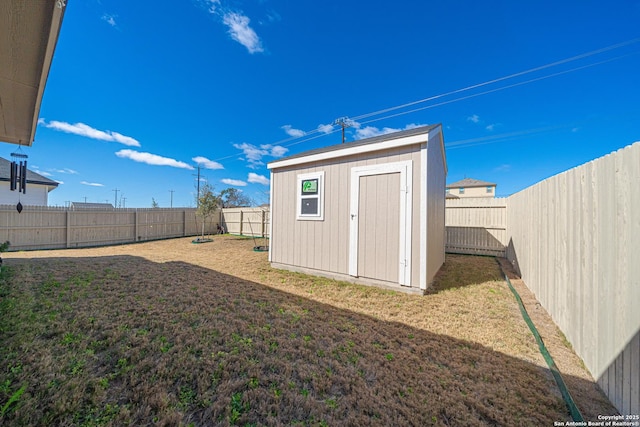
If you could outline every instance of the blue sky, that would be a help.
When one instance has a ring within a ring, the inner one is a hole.
[[[193,206],[198,163],[203,177],[219,191],[234,186],[259,203],[268,202],[269,174],[265,164],[279,157],[341,142],[340,127],[331,124],[347,116],[353,125],[346,130],[348,141],[414,126],[443,123],[450,182],[469,177],[497,183],[497,195],[506,196],[553,175],[640,140],[640,1],[486,2],[462,1],[385,1],[183,0],[179,1],[69,0],[40,112],[40,119],[33,147],[24,149],[31,169],[62,183],[49,194],[49,204],[64,206],[68,201],[115,202],[126,207],[151,207],[152,198],[163,206]],[[8,159],[15,146],[3,144],[0,155]]]

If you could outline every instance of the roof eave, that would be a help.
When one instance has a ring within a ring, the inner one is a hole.
[[[358,144],[339,146],[329,151],[324,151],[316,152],[313,149],[307,156],[303,153],[280,160],[272,162],[267,165],[267,169],[277,169],[290,166],[295,166],[320,161],[364,153],[377,151],[409,145],[427,142],[440,131],[440,125],[434,125],[426,127],[424,132],[414,134],[406,136],[401,136],[394,138],[394,134],[388,134],[388,137],[377,142],[366,143],[362,144],[361,142],[366,142],[366,140],[361,140]],[[375,140],[379,137],[374,137],[369,139]]]
[[[31,2],[23,9],[27,11],[27,15],[11,14],[11,9],[9,9],[9,20],[19,27],[23,25],[28,25],[29,18],[39,14],[44,15],[44,22],[51,25],[36,26],[32,31],[27,31],[28,37],[21,39],[21,43],[29,45],[41,46],[41,53],[32,58],[19,57],[15,59],[10,52],[7,59],[3,54],[2,60],[10,67],[16,67],[18,75],[23,70],[34,70],[36,77],[28,82],[28,86],[35,89],[27,101],[21,104],[25,107],[19,108],[15,105],[5,105],[4,107],[13,109],[12,114],[6,118],[13,125],[5,127],[8,131],[0,132],[0,141],[25,146],[32,146],[35,136],[43,96],[59,35],[66,7],[66,0]],[[15,86],[21,86],[22,82],[12,82],[9,77],[8,92],[1,94],[10,99],[15,96]],[[10,32],[12,25],[0,30]],[[5,3],[6,8],[11,8],[12,3]],[[21,128],[14,123],[22,123]],[[15,125],[16,129],[12,129]]]

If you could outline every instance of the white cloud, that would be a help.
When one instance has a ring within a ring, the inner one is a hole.
[[[208,6],[209,8],[209,12],[213,14],[214,13],[217,11],[218,6],[220,6],[220,0],[205,0],[205,2]]]
[[[249,26],[250,20],[247,16],[234,12],[229,12],[223,15],[223,22],[228,28],[229,33],[234,40],[246,47],[250,54],[256,53],[264,51],[261,40],[253,29]]]
[[[259,147],[246,143],[234,144],[234,147],[243,151],[246,160],[249,164],[249,167],[255,168],[256,167],[264,164],[262,160],[264,156],[279,157],[283,156],[288,150],[287,148],[280,146],[273,146],[269,144],[264,144]]]
[[[72,169],[66,168],[62,169],[52,169],[53,173],[54,172],[65,174],[78,174],[78,172]]]
[[[42,171],[36,168],[34,168],[34,172],[35,172],[43,176],[48,177],[52,176],[52,174],[48,172]]]
[[[355,138],[360,139],[383,135],[400,131],[405,130],[413,129],[424,125],[412,123],[407,125],[403,128],[395,128],[385,127],[381,129],[376,127],[372,126],[361,127],[357,122],[354,126],[356,129],[356,133]]]
[[[53,120],[47,123],[42,118],[42,122],[37,122],[48,128],[64,132],[83,136],[94,139],[111,142],[117,142],[129,146],[140,147],[140,143],[134,138],[120,134],[120,133],[108,131],[102,131],[91,127],[81,122],[73,124]]]
[[[478,115],[474,114],[474,115],[467,117],[467,121],[470,121],[474,123],[479,123],[480,121],[480,117]]]
[[[224,178],[226,179],[222,179],[221,182],[228,185],[237,186],[246,186],[247,184],[246,182],[239,180],[230,179]]]
[[[218,169],[224,169],[223,165],[215,161],[210,160],[207,158],[202,156],[199,156],[192,158],[193,161],[207,169],[217,170]]]
[[[64,184],[64,181],[58,180],[53,180],[59,184]]]
[[[496,125],[495,124],[491,124],[486,126],[486,130],[491,131],[493,131],[494,130]]]
[[[167,166],[186,169],[193,170],[193,166],[190,165],[181,161],[144,152],[139,152],[128,149],[124,149],[115,153],[118,157],[131,159],[137,162],[148,164],[150,165]]]
[[[281,127],[289,136],[294,137],[301,137],[305,135],[306,134],[304,131],[297,129],[291,127],[293,126],[289,125],[285,125]]]
[[[269,185],[270,181],[269,179],[264,176],[253,173],[249,173],[248,176],[248,182],[251,183],[258,183],[264,185]]]
[[[104,185],[99,183],[92,183],[84,181],[82,181],[79,183],[85,185],[89,186],[100,187],[104,187]]]
[[[115,15],[104,14],[101,19],[109,24],[110,26],[115,27],[117,26],[117,24],[115,20]]]
[[[511,170],[511,165],[507,164],[503,164],[493,169],[494,172],[507,172]]]
[[[269,150],[269,155],[273,157],[282,157],[288,150],[288,149],[282,146],[281,146],[260,145],[262,147]]]
[[[319,132],[327,134],[332,132],[333,130],[333,125],[331,124],[322,124],[317,126],[317,128]]]

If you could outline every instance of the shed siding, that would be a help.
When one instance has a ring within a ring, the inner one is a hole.
[[[273,227],[271,260],[275,263],[300,267],[347,275],[349,271],[349,232],[350,210],[349,204],[350,186],[350,170],[354,167],[411,160],[414,166],[413,170],[412,185],[414,201],[418,195],[420,168],[419,144],[352,156],[274,170],[272,186],[278,190],[273,193],[272,217]],[[324,221],[312,221],[296,220],[297,194],[296,175],[320,171],[325,171],[324,212]],[[417,287],[419,274],[419,227],[413,227],[412,236],[412,286]],[[419,208],[415,202],[412,208],[413,219],[419,218]]]
[[[427,178],[426,187],[427,207],[427,249],[426,253],[427,271],[426,282],[425,286],[431,283],[437,272],[444,262],[445,254],[445,195],[443,189],[445,187],[446,173],[443,155],[443,135],[441,131],[436,137],[429,141],[427,145]]]

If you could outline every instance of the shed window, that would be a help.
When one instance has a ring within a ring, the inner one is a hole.
[[[324,175],[324,172],[315,172],[317,173],[302,174],[297,176],[297,199],[298,203],[297,220],[323,220]]]

